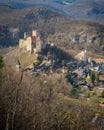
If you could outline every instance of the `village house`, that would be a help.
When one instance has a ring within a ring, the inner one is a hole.
[[[104,58],[94,58],[93,60],[97,63],[104,63]]]
[[[19,72],[21,71],[21,64],[19,60],[18,60],[16,64],[16,71]]]
[[[90,63],[93,61],[95,61],[97,63],[104,63],[104,58],[97,58],[89,57],[88,60],[89,64]]]

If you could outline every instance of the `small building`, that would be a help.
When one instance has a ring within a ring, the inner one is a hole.
[[[93,60],[97,63],[104,63],[104,58],[94,58]]]
[[[83,92],[89,91],[89,90],[88,86],[84,85],[83,84],[80,88],[82,93]]]
[[[64,65],[61,69],[62,74],[63,73],[67,73],[67,69]]]
[[[19,72],[21,71],[21,64],[19,60],[18,60],[16,64],[16,71]]]
[[[99,87],[97,90],[97,92],[101,93],[104,92],[104,87]]]

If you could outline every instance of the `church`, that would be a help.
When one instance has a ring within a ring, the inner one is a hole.
[[[82,51],[75,56],[75,58],[81,61],[84,61],[86,64],[88,61],[88,51],[85,49],[86,50]]]

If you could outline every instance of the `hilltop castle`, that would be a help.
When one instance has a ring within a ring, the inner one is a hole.
[[[41,39],[38,31],[36,30],[32,30],[32,35],[31,36],[27,36],[25,32],[24,35],[24,39],[20,39],[19,42],[19,50],[23,52],[29,52],[30,54],[35,53],[41,53],[43,49],[44,50],[46,47],[46,42],[45,44],[44,40]]]

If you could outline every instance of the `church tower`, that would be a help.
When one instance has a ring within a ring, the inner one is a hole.
[[[86,48],[85,50],[84,61],[87,62],[88,62],[88,52]]]
[[[28,38],[27,37],[26,32],[24,32],[24,39]]]

